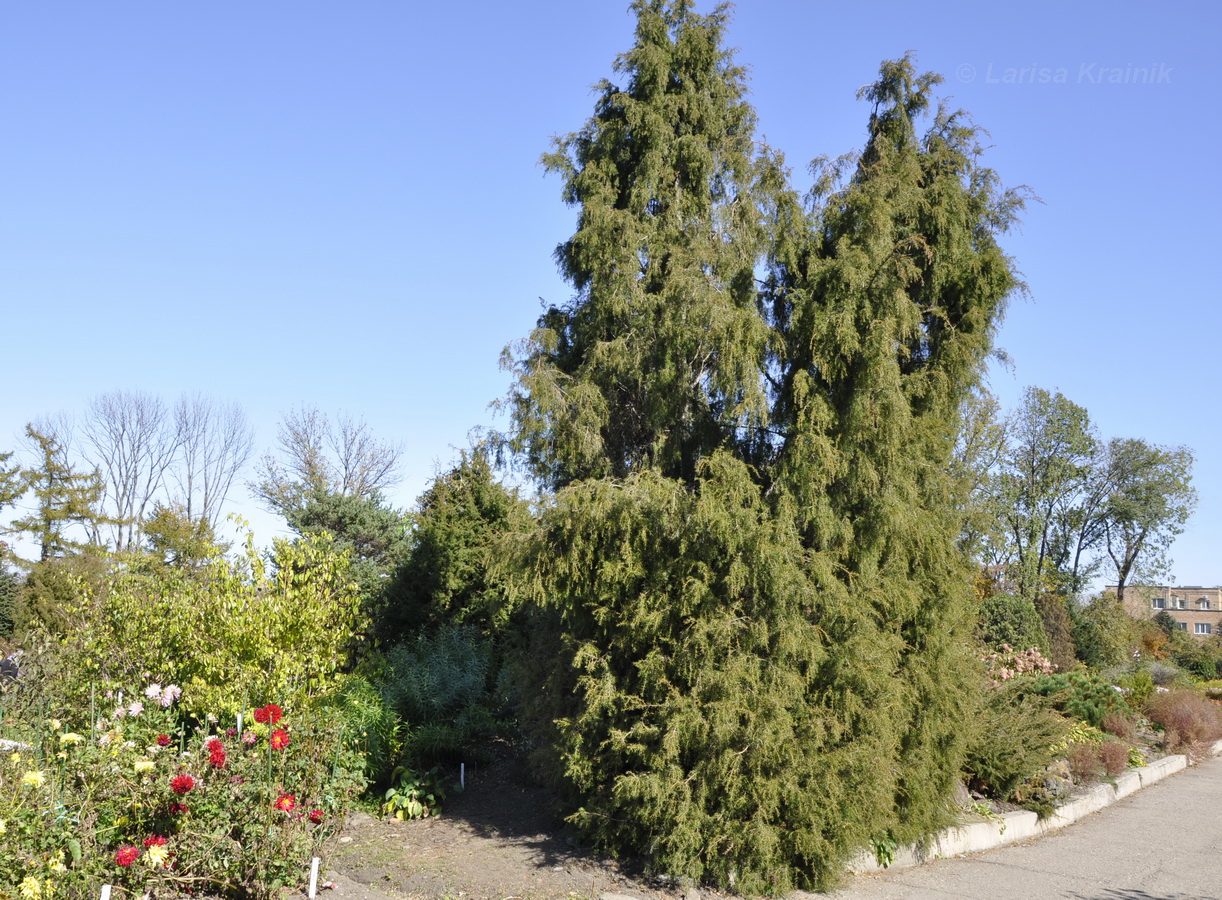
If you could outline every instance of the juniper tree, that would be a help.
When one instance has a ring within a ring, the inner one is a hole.
[[[636,45],[615,64],[627,85],[602,84],[593,117],[546,158],[578,213],[577,229],[556,256],[575,293],[569,304],[549,309],[516,356],[512,440],[541,484],[553,490],[521,559],[518,587],[541,608],[535,622],[538,719],[549,727],[552,772],[569,793],[576,821],[606,850],[644,854],[660,869],[759,892],[827,882],[848,854],[876,839],[916,837],[937,825],[961,758],[970,580],[955,542],[961,530],[949,470],[961,402],[975,383],[1014,273],[995,240],[1019,201],[977,164],[976,131],[962,117],[938,110],[918,135],[937,77],[916,75],[909,58],[885,65],[866,97],[873,105],[868,143],[851,176],[804,207],[789,184],[783,158],[757,144],[741,71],[723,45],[727,8],[702,17],[684,0],[637,0]]]

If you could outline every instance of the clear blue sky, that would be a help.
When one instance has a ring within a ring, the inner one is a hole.
[[[496,363],[504,344],[529,332],[544,300],[567,298],[550,254],[572,229],[573,215],[536,164],[551,135],[577,129],[593,109],[591,86],[631,42],[632,19],[623,0],[445,5],[383,2],[9,3],[0,22],[0,271],[6,388],[0,411],[0,449],[14,447],[26,420],[82,408],[98,392],[138,388],[173,399],[186,390],[244,403],[266,450],[283,412],[302,404],[365,419],[378,435],[405,445],[406,478],[394,502],[406,507],[475,426],[493,423],[487,404],[508,386]],[[992,387],[1009,407],[1028,384],[1058,390],[1088,409],[1101,433],[1194,447],[1201,508],[1173,550],[1180,584],[1222,583],[1222,446],[1215,355],[1222,318],[1214,269],[1222,239],[1217,95],[1222,8],[1210,3],[879,3],[866,7],[793,0],[749,0],[738,8],[729,35],[751,75],[763,135],[801,172],[810,158],[860,148],[869,111],[853,97],[884,60],[915,50],[921,67],[945,74],[944,92],[992,133],[987,159],[1007,185],[1027,184],[1042,198],[1007,245],[1030,285],[1033,300],[1013,304],[999,339],[1015,367],[994,372]],[[255,515],[261,538],[276,520]]]

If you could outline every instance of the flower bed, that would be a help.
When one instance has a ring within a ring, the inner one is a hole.
[[[213,896],[264,898],[304,883],[311,859],[338,829],[353,797],[363,789],[362,762],[351,741],[344,741],[341,725],[312,710],[286,712],[273,703],[247,712],[232,723],[196,722],[177,713],[178,688],[153,683],[134,699],[117,692],[106,697],[106,710],[73,723],[51,718],[22,723],[28,750],[0,754],[0,896],[36,900],[57,897],[97,897],[101,884],[112,884],[112,896],[203,894]]]

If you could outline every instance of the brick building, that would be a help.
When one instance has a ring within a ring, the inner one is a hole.
[[[1165,610],[1176,622],[1181,630],[1202,638],[1212,635],[1222,634],[1222,587],[1178,586],[1156,586],[1130,585],[1125,588],[1124,608],[1127,613],[1135,618],[1149,619]],[[1116,586],[1109,585],[1106,590],[1115,594]]]

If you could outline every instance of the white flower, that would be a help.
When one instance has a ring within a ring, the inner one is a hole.
[[[155,683],[151,684],[145,689],[144,694],[150,700],[159,698],[162,692],[162,688],[160,684]]]
[[[138,700],[132,702],[127,708],[128,715],[133,717],[141,714],[144,710],[144,705]]]
[[[159,701],[162,707],[168,707],[181,696],[181,688],[173,684],[169,684],[163,689]]]

